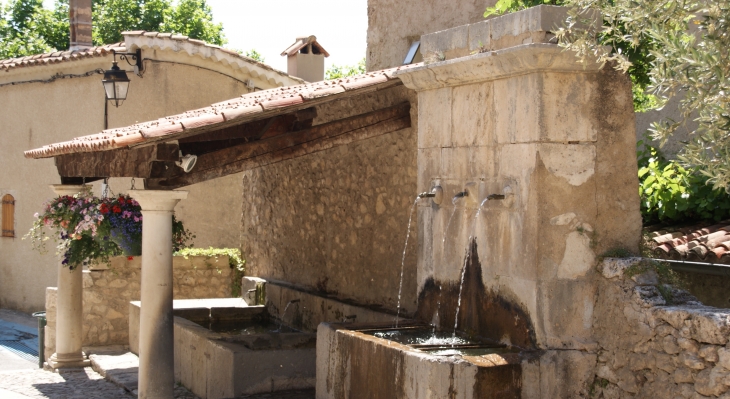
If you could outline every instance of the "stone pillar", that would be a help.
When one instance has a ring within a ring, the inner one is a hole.
[[[89,360],[82,351],[83,316],[82,299],[82,267],[78,266],[72,271],[59,260],[58,265],[56,334],[56,352],[48,360],[48,365],[55,369],[62,368],[85,367],[90,365]],[[72,196],[85,190],[87,186],[79,185],[51,185],[51,188],[57,196]]]
[[[139,378],[138,393],[140,399],[155,398],[173,398],[174,370],[172,256],[172,216],[175,205],[181,200],[187,197],[187,191],[168,191],[134,190],[129,194],[141,204],[143,218],[142,247],[141,296],[139,351]]]

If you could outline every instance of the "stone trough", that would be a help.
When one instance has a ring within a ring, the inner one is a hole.
[[[422,398],[435,397],[442,398],[520,398],[522,383],[522,362],[529,360],[532,354],[497,344],[473,343],[440,346],[408,343],[408,339],[393,338],[398,335],[409,337],[409,331],[430,330],[430,326],[407,323],[397,330],[391,326],[368,324],[338,324],[322,323],[318,329],[317,352],[317,395],[318,399],[351,397],[372,398]],[[393,339],[382,338],[389,336]]]
[[[249,306],[240,298],[216,299],[174,300],[175,380],[200,397],[212,399],[286,390],[313,388],[315,383],[315,354],[316,334],[297,331],[283,326],[269,316],[263,305]],[[139,302],[132,302],[130,306],[130,337],[137,336],[131,329],[138,328]],[[138,348],[132,345],[133,352],[138,353]]]

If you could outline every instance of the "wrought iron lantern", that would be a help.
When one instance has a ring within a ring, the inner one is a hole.
[[[143,67],[141,56],[141,50],[131,53],[118,53],[112,50],[114,57],[111,70],[105,71],[102,81],[107,101],[111,101],[116,107],[120,106],[126,98],[129,88],[130,80],[125,71],[119,68],[116,59],[117,54],[119,54],[121,59],[126,61],[130,66],[134,66],[135,72],[139,75]],[[133,64],[130,59],[136,62]]]

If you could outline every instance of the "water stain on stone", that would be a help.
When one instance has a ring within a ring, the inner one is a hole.
[[[478,255],[476,239],[472,239],[467,257],[466,268],[457,331],[463,332],[472,337],[495,341],[502,341],[506,338],[513,345],[526,349],[536,349],[535,329],[527,312],[522,305],[515,303],[491,289],[486,288],[482,280],[482,269]],[[416,319],[430,323],[434,314],[438,309],[438,329],[449,332],[453,330],[459,293],[459,282],[440,282],[429,277],[419,295]]]

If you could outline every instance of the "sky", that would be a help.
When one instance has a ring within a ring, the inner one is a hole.
[[[367,15],[367,0],[207,0],[216,23],[223,23],[224,31],[228,43],[223,47],[247,51],[255,48],[265,58],[265,62],[275,68],[286,71],[286,59],[279,54],[295,41],[296,36],[314,35],[331,56],[324,61],[326,69],[333,64],[342,65],[354,65],[366,56]],[[52,8],[55,0],[44,0],[44,7]]]

